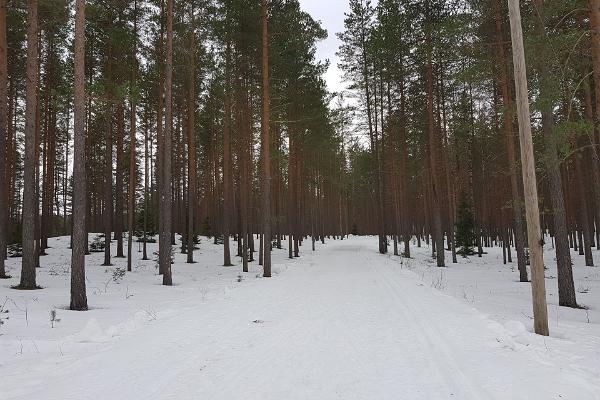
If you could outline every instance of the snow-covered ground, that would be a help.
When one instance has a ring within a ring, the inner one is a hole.
[[[475,399],[600,399],[600,268],[584,267],[579,256],[574,255],[578,301],[589,309],[572,310],[557,306],[556,272],[550,248],[546,255],[551,338],[532,335],[530,285],[517,282],[517,272],[503,265],[500,249],[489,249],[484,258],[470,257],[441,270],[435,267],[426,247],[413,249],[413,259],[377,255],[375,238],[354,237],[343,241],[329,241],[312,252],[307,242],[298,260],[286,260],[287,249],[274,251],[274,278],[262,278],[260,267],[254,263],[250,273],[242,274],[240,266],[221,267],[222,248],[203,238],[194,265],[185,264],[185,255],[176,254],[173,287],[162,287],[153,261],[141,261],[136,242],[134,271],[120,278],[116,268],[125,268],[125,259],[113,259],[114,267],[102,267],[102,252],[87,257],[88,297],[90,312],[69,312],[69,261],[68,238],[51,239],[48,257],[43,257],[37,280],[44,289],[26,292],[9,288],[18,282],[20,259],[8,259],[12,280],[0,281],[0,304],[5,311],[0,329],[0,399],[7,399],[116,399],[245,399]],[[50,322],[51,310],[60,321]],[[600,264],[600,252],[594,254]]]

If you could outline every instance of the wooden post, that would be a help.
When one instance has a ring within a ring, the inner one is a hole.
[[[535,333],[545,336],[549,335],[544,272],[543,249],[543,239],[541,235],[535,169],[535,164],[532,139],[526,70],[519,0],[508,0],[509,16],[510,20],[517,108],[519,130],[525,205],[530,256],[532,293]]]

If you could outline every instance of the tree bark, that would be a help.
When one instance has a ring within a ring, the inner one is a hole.
[[[263,167],[263,189],[262,194],[263,202],[262,206],[263,210],[263,230],[264,240],[263,259],[264,277],[271,277],[271,163],[270,148],[271,144],[270,135],[270,110],[269,87],[269,62],[268,27],[267,0],[262,0],[262,5],[261,9],[262,15],[262,116],[261,120]]]
[[[225,82],[224,105],[223,128],[223,184],[223,214],[222,218],[223,224],[223,235],[224,255],[223,266],[232,266],[230,251],[230,222],[233,209],[232,204],[232,193],[233,189],[231,160],[232,156],[231,141],[231,52],[231,46],[228,41],[226,51]]]
[[[188,103],[187,107],[188,117],[187,125],[188,151],[188,204],[187,263],[195,263],[193,258],[195,243],[194,244],[196,196],[197,195],[196,182],[196,152],[195,129],[195,35],[194,8],[192,2],[191,11],[191,19],[189,51],[190,53],[189,59],[188,84]]]
[[[7,49],[6,0],[0,0],[0,279],[5,279],[10,277],[6,274],[5,264],[8,230],[8,214],[6,211],[8,208],[8,195],[9,189],[8,185],[7,162],[8,156],[7,152],[8,148],[8,92]]]
[[[143,251],[142,260],[148,260],[147,250],[147,246],[148,218],[148,210],[149,204],[148,200],[149,192],[149,178],[151,158],[149,160],[148,129],[147,107],[145,111],[144,122],[144,201],[143,224]]]
[[[439,144],[440,140],[438,131],[434,115],[434,81],[431,49],[428,50],[427,57],[426,74],[427,108],[427,124],[429,151],[429,163],[431,198],[432,225],[436,251],[436,259],[438,267],[445,267],[444,238],[442,224],[441,202],[442,188],[440,180],[439,182],[440,175],[439,154],[440,148]],[[426,33],[426,42],[431,48],[431,33],[429,28]]]
[[[167,0],[167,47],[166,52],[165,89],[165,121],[163,145],[163,157],[161,191],[161,202],[163,205],[163,226],[159,242],[159,261],[163,274],[163,285],[172,285],[171,262],[172,209],[171,155],[172,130],[173,120],[172,97],[173,65],[173,0]]]
[[[124,137],[125,133],[124,108],[124,100],[120,99],[116,111],[117,127],[116,150],[115,198],[114,238],[117,242],[116,254],[115,257],[120,258],[124,258],[123,237],[123,223],[124,177]]]
[[[127,212],[128,222],[127,268],[128,271],[132,271],[132,257],[133,237],[135,225],[136,175],[136,134],[137,128],[136,124],[137,120],[137,107],[135,95],[132,88],[130,95],[130,136],[129,179],[128,202]],[[132,87],[136,87],[137,81],[137,0],[134,0],[134,32],[132,78]]]
[[[103,266],[111,266],[111,237],[112,231],[113,209],[112,176],[113,140],[112,129],[112,95],[111,88],[108,88],[106,93],[105,128],[105,164],[104,187],[104,232],[105,238],[104,261]],[[107,43],[107,66],[106,75],[110,86],[112,83],[112,57],[111,44]]]
[[[23,289],[36,289],[36,264],[37,260],[35,238],[35,230],[38,211],[38,200],[36,186],[36,128],[38,73],[38,0],[27,0],[28,15],[27,20],[27,52],[26,111],[25,134],[25,149],[23,194],[22,243],[23,252],[21,277],[19,286]]]
[[[73,230],[71,267],[71,290],[70,309],[82,311],[88,308],[86,292],[85,269],[85,255],[87,247],[86,210],[86,157],[85,150],[86,146],[85,113],[85,0],[76,0],[74,70],[74,88],[75,92],[74,103],[74,147],[73,170],[73,191],[72,208]]]
[[[572,264],[569,247],[566,217],[559,158],[558,158],[552,110],[554,105],[549,102],[546,106],[542,106],[541,114],[542,118],[542,131],[545,141],[545,155],[550,195],[553,213],[553,223],[558,276],[559,302],[560,306],[577,307],[576,296],[573,279]],[[551,77],[546,61],[547,56],[545,22],[543,10],[543,0],[535,0],[535,6],[537,13],[536,20],[537,30],[541,48],[541,61],[538,66],[540,81],[540,96],[543,100],[542,104],[546,104],[550,98],[549,88],[550,82],[548,81]]]

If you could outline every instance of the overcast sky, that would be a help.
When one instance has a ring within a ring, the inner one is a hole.
[[[312,15],[315,20],[321,21],[322,25],[328,32],[328,38],[324,41],[320,42],[318,46],[317,57],[321,60],[330,59],[330,66],[325,76],[328,87],[330,91],[339,91],[343,90],[345,86],[341,80],[341,74],[337,66],[338,59],[335,55],[339,46],[339,41],[335,33],[343,31],[344,25],[344,12],[348,12],[348,0],[299,0],[303,9]]]

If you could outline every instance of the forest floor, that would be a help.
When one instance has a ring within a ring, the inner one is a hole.
[[[69,312],[69,262],[68,237],[51,239],[49,255],[42,258],[37,280],[44,289],[26,292],[9,288],[18,282],[19,259],[8,259],[10,280],[0,282],[1,325],[0,330],[0,400],[169,399],[246,400],[337,399],[463,399],[476,400],[499,399],[600,399],[600,267],[583,267],[581,257],[575,255],[575,277],[579,303],[589,308],[573,310],[557,306],[556,272],[551,249],[546,252],[548,295],[551,337],[532,335],[530,285],[517,282],[518,274],[512,265],[503,265],[500,249],[488,249],[483,258],[471,257],[443,269],[435,268],[427,247],[414,248],[411,260],[377,253],[376,238],[357,237],[318,244],[315,253],[306,242],[299,259],[287,260],[287,250],[274,250],[274,278],[262,278],[260,267],[253,262],[250,273],[241,273],[238,258],[234,267],[221,267],[222,248],[203,238],[194,265],[185,264],[185,255],[176,254],[173,287],[161,287],[154,261],[141,261],[136,242],[134,272],[120,276],[126,260],[114,258],[114,267],[102,267],[102,252],[87,257],[88,300],[90,312]],[[52,323],[49,316],[54,309],[57,321]],[[596,261],[600,263],[600,252],[595,252]]]

